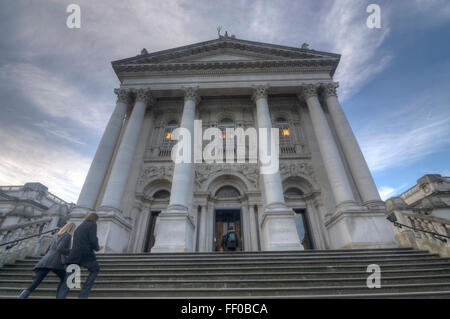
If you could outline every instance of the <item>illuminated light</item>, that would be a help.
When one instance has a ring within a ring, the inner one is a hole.
[[[166,139],[170,139],[171,137],[171,133],[170,132],[166,134]]]
[[[282,135],[285,136],[290,136],[290,132],[289,129],[283,129]]]

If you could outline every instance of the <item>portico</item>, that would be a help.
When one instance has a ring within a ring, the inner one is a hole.
[[[71,213],[72,219],[78,221],[89,211],[96,211],[100,214],[99,239],[109,252],[143,251],[146,246],[152,252],[191,252],[214,251],[218,240],[217,219],[238,224],[244,251],[301,250],[305,248],[305,228],[309,229],[310,242],[321,249],[394,246],[393,231],[384,216],[385,209],[358,144],[338,100],[333,74],[339,60],[339,55],[301,48],[284,47],[226,37],[215,40],[151,54],[145,53],[132,58],[113,62],[113,67],[121,82],[121,87],[115,90],[117,103],[94,158],[75,209]],[[280,128],[280,148],[272,148],[280,163],[280,170],[264,175],[264,163],[194,163],[194,146],[189,151],[191,163],[173,163],[169,154],[175,142],[171,138],[174,128],[181,127],[190,131],[193,145],[195,119],[202,120],[204,130],[211,127],[258,128]],[[151,249],[148,241],[153,237]]]

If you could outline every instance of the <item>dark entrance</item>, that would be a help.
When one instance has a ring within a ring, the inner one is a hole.
[[[155,242],[155,236],[154,232],[157,218],[160,213],[160,211],[152,211],[150,217],[148,221],[147,231],[144,248],[144,252],[150,252],[151,248],[152,248]]]
[[[310,226],[309,221],[305,209],[293,209],[296,214],[295,218],[297,230],[300,241],[306,251],[307,250],[314,249],[314,247],[312,239],[309,224]]]
[[[238,240],[239,244],[235,251],[243,251],[242,238],[242,234],[241,211],[234,209],[222,209],[215,211],[214,234],[214,251],[224,251],[222,245],[222,240],[223,236],[227,234],[228,229],[232,228],[236,233]]]

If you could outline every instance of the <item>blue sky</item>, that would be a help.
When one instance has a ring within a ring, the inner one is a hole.
[[[2,31],[0,46],[0,185],[17,185],[36,180],[48,186],[51,192],[69,201],[76,201],[102,133],[115,104],[113,89],[120,85],[111,68],[110,61],[137,55],[144,46],[150,52],[217,38],[217,25],[242,39],[299,47],[304,42],[308,42],[313,49],[343,54],[335,78],[341,85],[339,91],[340,99],[373,174],[376,183],[384,199],[410,188],[423,174],[436,173],[450,177],[450,0],[403,0],[391,1],[325,0],[261,1],[227,0],[151,1],[1,0],[0,5],[0,27]],[[67,29],[66,24],[66,8],[71,2],[81,6],[81,29]],[[377,3],[381,9],[381,29],[369,29],[366,25],[368,3]]]

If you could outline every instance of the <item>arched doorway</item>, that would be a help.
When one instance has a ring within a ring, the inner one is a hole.
[[[146,195],[144,201],[147,205],[147,209],[144,210],[141,215],[137,225],[137,231],[138,233],[136,246],[138,252],[144,252],[149,253],[154,245],[156,237],[160,213],[166,209],[170,199],[170,185],[165,181],[158,180],[153,182],[146,190]]]
[[[224,251],[231,250],[226,244],[227,239],[230,234],[234,233],[237,239],[237,246],[232,250],[236,251],[243,251],[242,223],[241,208],[230,208],[224,209],[216,208],[214,216],[214,251]],[[228,202],[230,203],[239,199],[241,195],[238,189],[232,186],[227,185],[218,189],[215,195],[216,200],[219,202],[219,207],[221,201]]]
[[[311,185],[303,178],[296,176],[292,176],[283,181],[285,201],[288,206],[294,210],[296,227],[300,242],[305,250],[315,249],[316,247],[312,230],[312,221],[310,218],[310,213],[307,207],[306,200],[309,196],[311,192]]]

